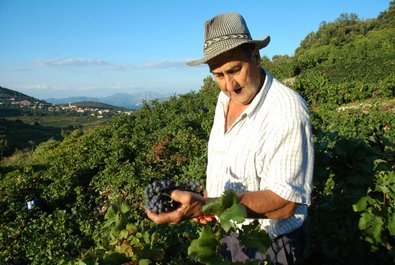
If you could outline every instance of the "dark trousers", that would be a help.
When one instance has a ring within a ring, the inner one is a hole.
[[[307,242],[307,233],[304,223],[301,227],[287,234],[282,235],[274,239],[272,243],[267,252],[267,255],[271,262],[271,264],[278,265],[297,265],[301,264],[301,260],[303,252]],[[264,260],[265,256],[260,253],[255,249],[242,249],[243,254],[240,255],[240,251],[235,251],[234,254],[236,254],[240,257],[251,260]],[[222,254],[222,256],[234,261],[235,257],[232,257],[231,252],[226,250]]]
[[[276,265],[294,265],[301,264],[301,260],[303,252],[307,242],[307,232],[304,223],[301,227],[295,230],[290,233],[280,236],[274,239],[267,253],[272,263]]]

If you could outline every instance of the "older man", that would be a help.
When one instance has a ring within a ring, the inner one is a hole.
[[[245,205],[250,216],[259,220],[263,229],[267,231],[274,242],[268,252],[273,264],[298,264],[305,242],[303,227],[307,214],[307,207],[310,203],[314,159],[311,126],[306,102],[293,90],[282,84],[261,67],[259,50],[267,46],[270,41],[269,37],[259,40],[253,40],[243,17],[235,13],[225,13],[208,20],[205,24],[204,58],[192,61],[187,65],[207,64],[221,90],[218,98],[214,120],[208,146],[207,191],[209,198],[221,196],[224,190],[232,189],[238,193],[239,203]],[[182,219],[200,216],[206,199],[197,194],[179,191],[174,191],[171,196],[175,200],[181,202],[181,207],[172,212],[158,215],[147,210],[148,215],[155,223],[179,223]]]

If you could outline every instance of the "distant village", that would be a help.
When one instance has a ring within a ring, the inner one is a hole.
[[[13,108],[27,109],[34,110],[41,110],[55,113],[58,112],[72,112],[80,114],[84,114],[94,116],[98,118],[103,118],[103,116],[107,116],[117,114],[125,114],[129,115],[133,113],[133,110],[117,110],[88,107],[79,107],[70,103],[67,105],[56,105],[48,103],[41,101],[37,101],[21,100],[19,101],[15,98],[12,97],[7,99],[7,102],[0,101],[0,106],[7,106]]]

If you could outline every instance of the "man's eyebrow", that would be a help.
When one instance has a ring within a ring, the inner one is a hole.
[[[210,68],[210,73],[213,74],[222,74],[222,71],[221,70],[217,70],[217,68],[214,68],[212,71]]]
[[[237,64],[237,65],[232,66],[225,70],[224,72],[227,73],[232,72],[241,68],[241,65]],[[222,73],[222,71],[215,72],[215,70],[210,70],[211,73],[214,74]]]

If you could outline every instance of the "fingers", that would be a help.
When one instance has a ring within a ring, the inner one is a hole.
[[[199,222],[202,224],[206,224],[209,222],[204,218],[198,218]]]
[[[165,217],[166,216],[161,216],[158,214],[156,214],[149,210],[146,210],[146,213],[149,219],[150,218],[154,223],[159,224],[164,223],[166,222]]]
[[[202,205],[204,204],[204,200],[202,196],[196,193],[178,190],[174,190],[170,195],[172,200],[180,203],[180,206],[175,210],[171,212],[157,214],[149,210],[146,210],[147,215],[154,223],[158,224],[167,223],[176,224],[180,222],[186,218],[190,218],[199,216],[202,212]]]
[[[215,217],[213,216],[205,216],[205,220],[208,222],[214,221]]]
[[[169,223],[174,224],[178,223],[182,220],[183,216],[183,213],[177,209],[171,212],[164,213],[160,213],[158,214],[146,209],[146,211],[147,217],[151,219],[154,223],[158,224]],[[171,196],[172,200],[180,202],[182,205],[182,201],[189,200],[183,197],[188,196],[188,193],[182,191],[176,190],[171,193]]]
[[[188,192],[183,191],[179,190],[173,190],[170,195],[171,199],[175,201],[177,201],[181,203],[183,203],[181,202],[186,199],[182,198],[186,195],[187,195]]]
[[[215,217],[211,215],[204,215],[200,216],[194,219],[196,221],[200,222],[202,224],[209,224],[207,223],[211,222],[215,220]]]
[[[148,218],[150,218],[154,223],[159,224],[167,223],[176,224],[180,222],[181,222],[183,215],[177,211],[178,210],[171,212],[167,213],[163,213],[157,214],[149,210],[146,210],[146,215],[147,213]]]
[[[179,202],[182,204],[190,204],[193,198],[194,194],[194,193],[186,191],[178,190],[174,190],[171,194],[171,199],[175,201]]]
[[[204,197],[197,193],[187,191],[177,190],[173,190],[171,194],[171,199],[173,199],[173,200],[181,203],[182,204],[190,205],[196,202],[204,203],[205,201]]]

